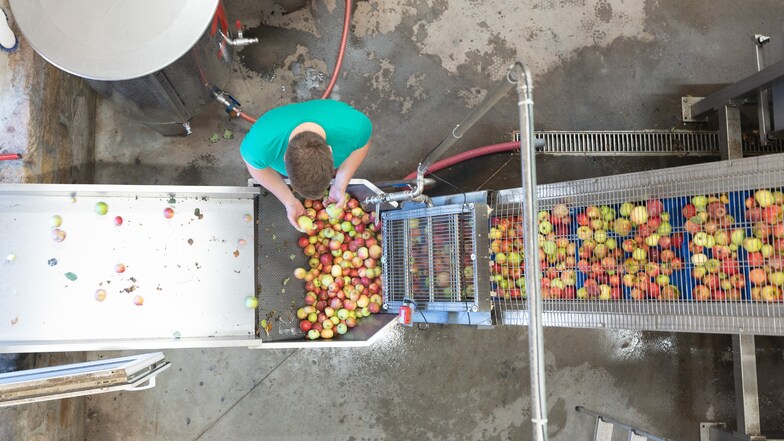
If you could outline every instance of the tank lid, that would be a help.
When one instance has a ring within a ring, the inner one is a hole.
[[[80,77],[98,80],[122,80],[140,77],[162,69],[190,50],[212,22],[220,0],[10,0],[13,17],[26,39],[41,56],[59,68]]]

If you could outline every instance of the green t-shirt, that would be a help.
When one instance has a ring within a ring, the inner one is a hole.
[[[371,137],[372,125],[368,117],[345,103],[333,100],[315,100],[287,105],[273,109],[262,115],[252,127],[241,143],[240,152],[243,159],[254,168],[259,169],[270,167],[286,176],[284,156],[288,146],[290,135],[294,128],[305,122],[316,123],[325,130],[327,143],[332,149],[335,168],[339,167],[352,152],[365,146]]]

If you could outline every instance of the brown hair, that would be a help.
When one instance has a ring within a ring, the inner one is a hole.
[[[289,142],[287,151],[284,158],[286,171],[292,187],[302,196],[309,199],[319,199],[324,196],[324,192],[333,176],[334,168],[333,156],[323,137],[311,131],[305,131],[294,136]]]

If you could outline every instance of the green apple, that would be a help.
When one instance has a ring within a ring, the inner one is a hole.
[[[624,202],[620,207],[619,212],[621,216],[628,217],[631,213],[634,207],[634,205],[630,202]]]
[[[705,265],[708,260],[708,258],[706,254],[702,253],[695,253],[691,258],[691,262],[696,266],[700,266]]]
[[[755,192],[754,197],[757,203],[760,207],[765,208],[774,204],[775,200],[773,193],[766,189],[762,189],[764,190],[759,190]]]
[[[552,225],[549,221],[545,220],[544,220],[539,223],[539,232],[542,234],[546,235],[551,233],[553,229]]]
[[[707,197],[703,196],[694,196],[691,201],[697,210],[698,211],[704,211],[706,207],[708,202]]]
[[[707,233],[703,231],[700,231],[695,234],[693,238],[693,243],[698,246],[702,246],[703,247],[707,245],[708,237]]]
[[[756,252],[760,251],[763,245],[761,239],[754,237],[750,237],[743,240],[743,246],[747,252]]]
[[[737,228],[739,229],[734,229],[731,234],[731,239],[732,243],[738,246],[742,245],[744,240],[746,236],[745,234],[745,230],[743,229]]]
[[[777,272],[772,272],[768,275],[768,279],[770,283],[777,286],[781,286],[784,285],[784,272],[776,271]]]
[[[636,248],[632,253],[632,258],[638,261],[643,261],[646,259],[647,255],[647,251],[643,248]]]

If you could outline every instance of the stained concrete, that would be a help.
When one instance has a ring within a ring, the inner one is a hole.
[[[35,183],[89,183],[93,179],[96,94],[83,81],[52,66],[35,53],[26,40],[19,34],[6,0],[0,0],[0,6],[8,14],[10,26],[15,30],[19,39],[19,48],[13,53],[0,52],[0,153],[23,154],[23,160],[0,161],[0,184]],[[85,438],[84,422],[85,402],[83,397],[0,409],[0,440],[48,440],[77,441]],[[85,361],[85,352],[49,354],[1,354],[0,359],[0,372],[4,372]]]
[[[16,33],[20,42],[17,50],[11,53],[3,52],[0,61],[0,153],[14,153],[23,155],[23,160],[0,161],[0,183],[90,183],[93,178],[96,93],[81,79],[59,70],[40,57],[17,30]],[[6,0],[1,0],[0,5],[7,13],[12,30],[17,28]]]
[[[412,169],[503,76],[503,67],[518,57],[530,62],[534,73],[537,128],[565,130],[679,128],[679,96],[704,94],[753,72],[752,33],[780,35],[784,6],[779,0],[749,0],[740,7],[730,0],[628,2],[619,0],[425,0],[357,1],[344,69],[333,95],[368,113],[374,122],[374,148],[356,176],[377,180],[398,178]],[[524,328],[477,329],[433,325],[426,330],[396,328],[375,345],[365,349],[264,351],[236,350],[194,350],[166,351],[176,368],[162,375],[158,388],[144,392],[96,396],[88,400],[88,440],[237,439],[530,439],[527,342]],[[586,330],[548,329],[545,333],[550,429],[553,439],[590,440],[592,435],[592,419],[574,412],[574,405],[585,405],[671,439],[697,440],[699,421],[721,420],[734,424],[730,339],[726,336]],[[227,90],[239,98],[247,112],[258,114],[281,104],[319,97],[333,64],[342,16],[342,2],[226,0],[228,12],[250,27],[246,35],[259,37],[263,43],[238,52],[238,72]],[[102,101],[97,114],[96,183],[243,185],[247,178],[238,154],[239,140],[249,127],[242,121],[227,121],[217,104],[193,120],[194,134],[187,138],[166,139],[124,117]],[[441,191],[519,186],[518,155],[498,155],[440,173]],[[668,166],[687,161],[604,158],[539,159],[539,180],[547,182]],[[770,337],[759,343],[763,425],[780,429],[782,342]],[[507,140],[516,125],[515,103],[510,95],[477,124],[455,148],[461,149]],[[237,138],[211,143],[207,140],[228,127]]]

